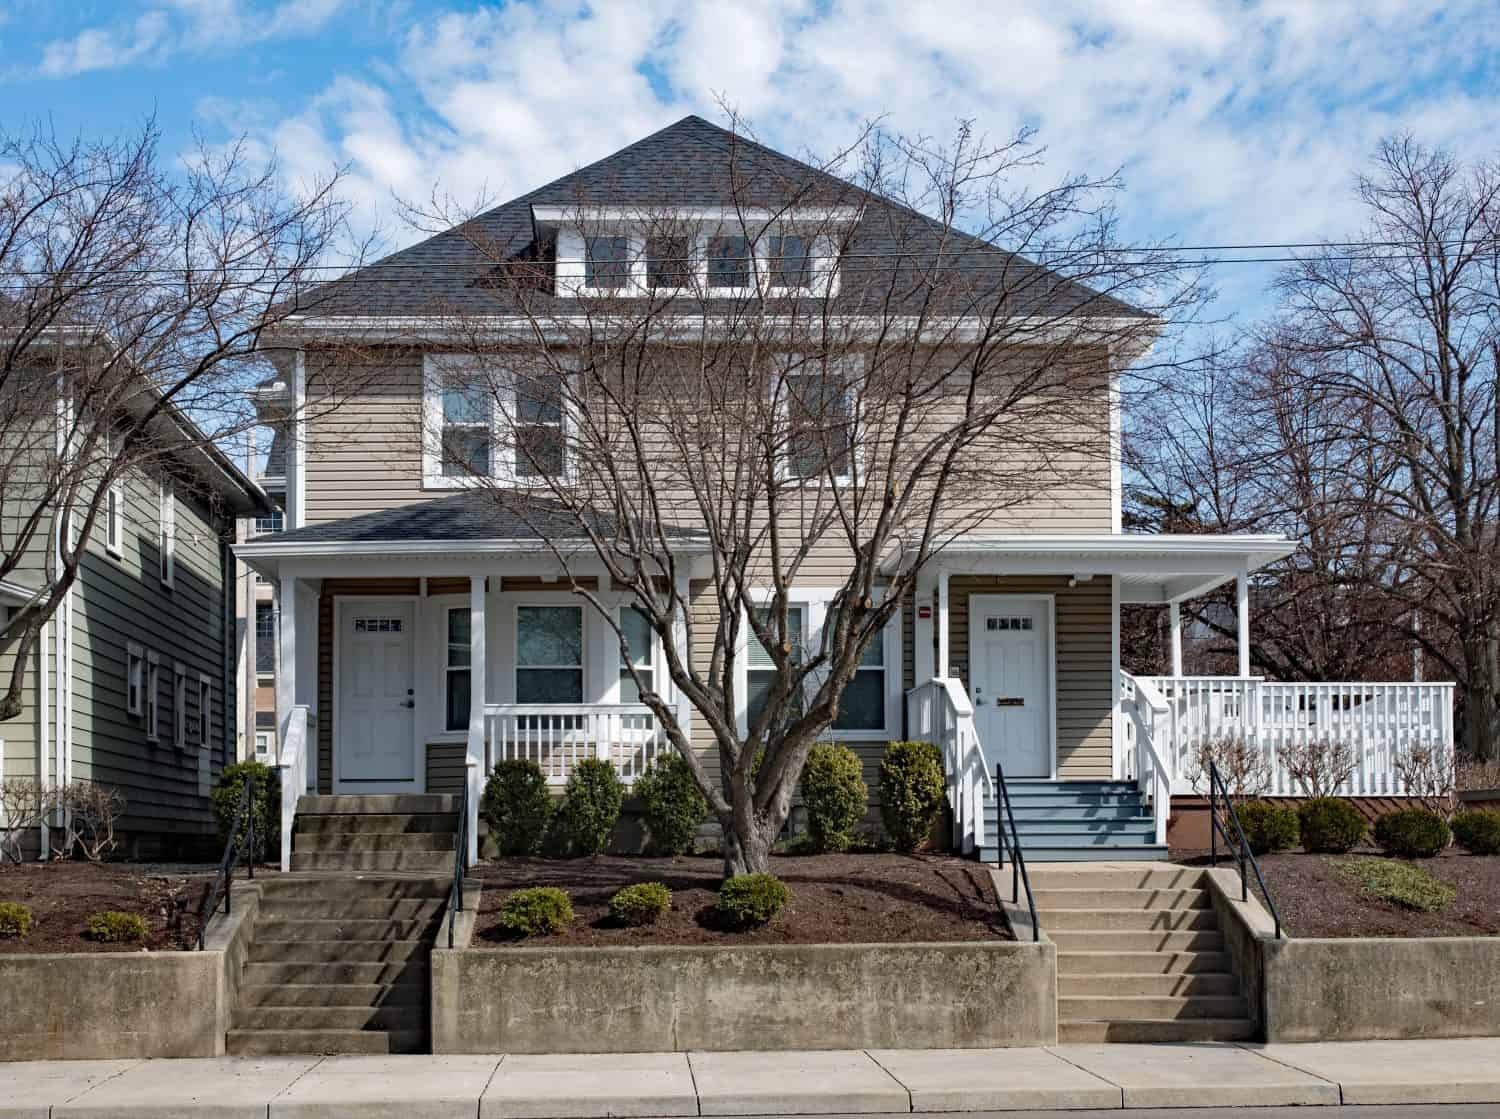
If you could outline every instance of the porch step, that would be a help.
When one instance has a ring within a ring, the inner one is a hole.
[[[1013,814],[1018,843],[1029,865],[1050,862],[1110,859],[1157,860],[1167,856],[1166,848],[1156,842],[1154,818],[1149,814],[1140,792],[1133,782],[1025,779],[1008,781],[1006,787],[1012,811],[1004,819],[1007,829]],[[988,843],[978,853],[982,861],[995,862],[1001,855],[1000,830],[1002,811],[997,797],[990,797],[984,805],[983,815]]]
[[[343,832],[315,831],[295,833],[293,850],[309,853],[331,852],[453,851],[456,840],[455,832],[435,833],[398,832],[391,833],[362,831]]]
[[[412,940],[417,939],[436,924],[436,917],[425,917],[413,919],[350,918],[328,919],[277,918],[256,922],[256,938],[272,941],[294,941]]]
[[[1058,1020],[1058,1044],[1110,1043],[1219,1042],[1250,1040],[1259,1032],[1253,1021],[1245,1018],[1217,1019],[1172,1019],[1095,1020]]]
[[[1164,952],[1198,951],[1220,953],[1224,952],[1224,939],[1216,924],[1210,930],[1174,931],[1086,931],[1049,929],[1044,920],[1042,928],[1057,946],[1058,953],[1075,951]]]
[[[1248,1008],[1244,999],[1236,994],[1228,996],[1060,996],[1058,1000],[1058,1016],[1060,1021],[1190,1020],[1248,1018]]]
[[[1239,994],[1238,980],[1233,974],[1226,972],[1183,972],[1155,974],[1120,972],[1089,973],[1074,971],[1058,978],[1058,993],[1060,997],[1140,997],[1235,996]]]
[[[430,794],[341,794],[337,795],[304,795],[299,797],[296,812],[298,816],[327,815],[415,814],[430,815],[450,815],[457,811],[459,797],[452,795]]]
[[[240,1008],[287,1007],[373,1007],[422,1005],[428,1000],[428,993],[424,983],[410,982],[392,984],[370,983],[274,983],[250,984],[240,988],[238,999]]]
[[[1072,800],[1056,803],[1042,803],[1024,802],[1017,798],[1012,804],[1012,812],[1019,827],[1027,824],[1065,821],[1105,821],[1109,822],[1148,819],[1139,815],[1139,805],[1136,801],[1119,798],[1116,803],[1103,804],[1095,803],[1082,803]]]
[[[1210,895],[1203,889],[1100,889],[1036,888],[1035,882],[1033,892],[1037,908],[1054,910],[1069,909],[1206,909],[1211,907]]]
[[[260,1056],[316,1054],[388,1054],[421,1052],[426,1046],[426,1032],[420,1029],[397,1031],[342,1029],[314,1029],[270,1030],[233,1028],[226,1033],[226,1052],[232,1056]]]
[[[1065,931],[1107,931],[1120,930],[1130,932],[1165,931],[1179,932],[1194,931],[1217,931],[1219,927],[1217,913],[1213,909],[1139,908],[1117,909],[1043,908],[1039,906],[1038,915],[1042,927],[1052,936]]]
[[[1220,974],[1229,972],[1233,966],[1228,953],[1205,951],[1084,951],[1059,949],[1057,954],[1059,981],[1061,985],[1064,976],[1097,976],[1119,974],[1147,976],[1171,975]]]
[[[386,871],[422,871],[432,873],[451,872],[454,862],[453,852],[428,851],[305,852],[293,850],[290,867],[295,871],[312,870]]]
[[[364,963],[402,963],[420,959],[425,962],[431,947],[431,938],[417,938],[402,940],[267,940],[258,938],[250,949],[248,962],[286,964]]]
[[[453,834],[457,829],[457,819],[456,812],[438,814],[414,812],[302,814],[298,820],[298,834],[402,833]]]
[[[1107,844],[1054,844],[1028,843],[1023,839],[1022,850],[1029,868],[1037,864],[1068,862],[1096,862],[1102,860],[1164,861],[1170,856],[1167,846],[1147,843],[1115,846]],[[997,845],[979,848],[976,855],[982,863],[999,863],[1002,849]]]

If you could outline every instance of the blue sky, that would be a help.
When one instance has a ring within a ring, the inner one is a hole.
[[[717,96],[736,104],[768,143],[795,154],[832,151],[868,117],[884,114],[893,128],[942,135],[962,116],[996,137],[1032,122],[1048,150],[1044,178],[1123,169],[1125,235],[1137,240],[1177,237],[1184,244],[1307,240],[1348,235],[1357,224],[1349,183],[1381,136],[1403,128],[1466,159],[1500,155],[1500,11],[1493,0],[990,0],[762,0],[758,3],[617,0],[609,4],[372,2],[368,0],[0,0],[0,75],[6,128],[49,116],[63,132],[105,133],[130,128],[154,110],[170,150],[188,145],[194,129],[215,144],[241,134],[278,155],[290,182],[304,182],[336,163],[350,165],[349,188],[365,226],[379,225],[393,245],[412,238],[393,222],[391,193],[425,198],[435,185],[459,201],[507,198],[609,152],[690,111],[717,118]],[[1222,311],[1252,313],[1262,307],[1266,268],[1221,268]]]

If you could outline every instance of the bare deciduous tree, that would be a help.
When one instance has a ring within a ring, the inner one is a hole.
[[[1209,795],[1212,769],[1216,769],[1228,796],[1249,799],[1263,795],[1270,790],[1273,778],[1273,769],[1267,755],[1240,734],[1222,734],[1202,738],[1191,747],[1186,775],[1193,788],[1202,795]]]
[[[1317,798],[1335,796],[1338,790],[1352,775],[1358,763],[1356,751],[1348,742],[1326,737],[1285,744],[1280,751],[1281,762],[1288,774],[1308,796]]]
[[[0,858],[7,855],[18,864],[23,860],[26,835],[33,834],[53,804],[51,790],[46,783],[30,778],[13,778],[0,781],[0,818],[3,818],[5,842],[0,848]]]

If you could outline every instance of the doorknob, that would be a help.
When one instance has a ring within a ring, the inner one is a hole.
[[[414,708],[415,704],[414,700],[409,699],[402,702],[401,706],[405,708]]]

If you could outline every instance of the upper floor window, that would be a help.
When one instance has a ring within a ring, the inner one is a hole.
[[[653,289],[680,289],[691,288],[693,281],[693,256],[694,238],[687,234],[676,233],[668,234],[654,234],[647,238],[647,283]]]
[[[752,257],[748,238],[743,235],[720,235],[709,238],[707,256],[707,287],[711,289],[746,289],[752,287]]]
[[[812,282],[811,251],[810,237],[799,233],[784,233],[770,236],[767,259],[769,288],[793,291],[810,289]]]
[[[585,265],[585,282],[587,287],[599,289],[618,289],[624,287],[630,279],[631,268],[630,237],[622,234],[592,236],[587,239]]]
[[[517,378],[513,424],[514,448],[514,473],[519,478],[556,478],[562,476],[565,464],[564,399],[562,378],[553,372]]]
[[[105,547],[107,552],[118,559],[123,556],[126,511],[124,485],[118,478],[109,485],[105,495],[104,508]],[[117,438],[112,430],[106,428],[103,435],[105,463],[107,469],[114,468],[117,449]]]
[[[492,479],[502,484],[524,484],[553,480],[566,481],[572,466],[569,445],[573,414],[567,391],[569,380],[560,370],[542,368],[535,372],[513,369],[499,361],[464,355],[429,355],[426,361],[424,460],[424,484],[434,487],[457,486],[473,480]]]
[[[283,531],[284,523],[284,516],[282,510],[275,510],[271,514],[258,516],[254,519],[254,535],[259,536],[275,534]]]
[[[275,667],[275,651],[276,631],[274,603],[268,602],[257,602],[255,609],[255,640],[256,670],[258,674],[267,675],[274,673]]]
[[[490,473],[491,457],[492,421],[489,395],[480,385],[445,385],[441,390],[441,473],[447,477],[486,476]]]
[[[852,475],[856,428],[855,402],[852,391],[837,377],[820,372],[790,374],[783,378],[786,427],[785,470],[790,479],[848,481]]]
[[[173,587],[175,576],[175,494],[172,482],[165,478],[160,482],[159,499],[159,531],[158,535],[159,555],[159,573],[162,584],[169,588]]]

